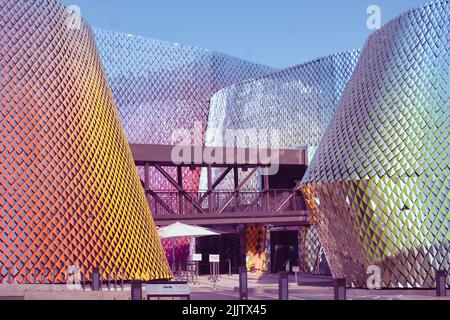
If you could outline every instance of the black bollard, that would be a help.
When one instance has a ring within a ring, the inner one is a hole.
[[[91,278],[91,287],[92,291],[100,291],[100,275],[99,268],[93,268]]]
[[[140,281],[132,281],[131,284],[131,300],[138,300],[136,301],[142,300],[142,282]]]
[[[280,272],[279,275],[279,300],[289,300],[289,274],[286,272]]]
[[[440,270],[436,272],[436,296],[439,297],[445,297],[446,295],[446,284],[447,272],[443,270]]]
[[[335,279],[334,282],[334,300],[345,300],[347,299],[346,294],[346,280],[345,278],[341,278],[339,279]]]
[[[245,267],[241,267],[239,275],[239,284],[240,300],[248,300],[248,287],[247,272],[247,268]]]

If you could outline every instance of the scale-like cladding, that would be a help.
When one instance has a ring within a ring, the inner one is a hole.
[[[67,9],[55,0],[0,0],[0,135],[1,167],[0,272],[0,281],[22,283],[57,283],[65,281],[67,268],[72,265],[78,266],[89,280],[92,267],[99,267],[105,277],[109,274],[120,279],[153,279],[170,278],[171,274],[150,213],[103,69],[90,28],[82,21],[68,14]]]
[[[315,211],[320,238],[334,277],[346,277],[353,286],[366,286],[367,269],[371,264],[381,267],[383,287],[434,287],[435,270],[449,270],[450,259],[449,126],[450,109],[448,4],[446,0],[435,1],[402,15],[371,36],[365,46],[355,72],[303,182],[309,205]]]
[[[350,51],[321,58],[310,62],[273,73],[260,78],[233,85],[220,91],[211,98],[211,108],[206,136],[206,145],[211,146],[265,147],[287,149],[296,149],[318,146],[348,82],[352,75],[358,60],[359,51]],[[312,271],[320,246],[314,231],[305,231],[304,235],[309,243],[302,248],[309,249],[302,255],[305,259],[304,266],[306,271]],[[232,174],[218,188],[233,190],[234,184]],[[257,189],[261,187],[258,178],[250,180],[245,189]],[[230,129],[235,131],[237,141],[227,141],[227,134]],[[206,188],[206,169],[201,180],[201,190]],[[253,265],[253,257],[256,252],[249,252],[249,265]],[[222,170],[214,170],[214,177],[219,176]],[[240,197],[242,201],[249,200],[244,197]],[[248,234],[249,239],[257,239]]]
[[[263,75],[273,71],[271,68],[207,50],[119,33],[100,30],[94,31],[99,50],[129,143],[134,144],[174,144],[172,137],[176,130],[193,130],[195,122],[202,123],[202,135],[206,129],[209,107],[209,101],[212,95],[221,89],[236,82]],[[187,169],[183,172],[185,189],[197,191],[199,183],[199,169],[193,172]],[[174,190],[157,171],[151,171],[150,187],[154,190]],[[196,138],[203,144],[203,137],[195,134]],[[175,179],[176,172],[170,172]]]

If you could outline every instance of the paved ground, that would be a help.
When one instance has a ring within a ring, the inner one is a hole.
[[[33,286],[35,285],[22,286],[0,285],[0,299],[13,300],[21,299],[28,300],[128,300],[130,297],[130,286],[125,286],[124,290],[95,292],[87,291],[72,291],[67,289],[66,286]],[[239,294],[238,286],[239,284],[237,274],[232,276],[221,276],[219,280],[214,287],[207,277],[200,277],[197,284],[190,286],[192,300],[239,300]],[[435,290],[384,290],[374,291],[354,289],[349,289],[347,292],[348,299],[357,300],[420,300],[437,299],[435,296]],[[333,300],[333,288],[324,286],[324,279],[320,279],[316,281],[319,286],[304,285],[300,286],[295,283],[295,277],[290,277],[289,292],[290,300]],[[276,275],[265,276],[262,280],[257,280],[251,275],[249,275],[248,285],[249,289],[249,300],[273,300],[278,299],[278,279]],[[447,295],[446,300],[450,300],[450,293],[447,289]],[[307,281],[311,284],[315,281]]]

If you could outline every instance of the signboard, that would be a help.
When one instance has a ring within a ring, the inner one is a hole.
[[[203,259],[202,254],[193,254],[192,259],[192,261],[197,262],[201,262]]]
[[[209,255],[209,262],[212,263],[220,263],[220,255]]]
[[[300,269],[297,265],[296,267],[292,267],[292,271],[295,273],[301,272],[300,271]]]
[[[189,288],[187,282],[168,282],[166,283],[154,283],[146,284],[146,290],[148,298],[154,297],[163,298],[172,298],[179,297],[177,298],[183,297],[189,299],[190,293]]]

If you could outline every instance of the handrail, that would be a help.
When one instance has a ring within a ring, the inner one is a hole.
[[[278,213],[287,212],[308,211],[302,193],[289,190],[247,190],[241,189],[239,190],[216,190],[208,192],[208,197],[204,197],[205,192],[185,191],[185,197],[180,198],[179,192],[175,190],[167,191],[152,191],[149,195],[148,200],[154,215],[195,214],[202,214],[211,213],[215,214],[228,213],[246,213],[269,212]],[[209,211],[209,201],[212,201],[211,207],[211,211]],[[272,205],[267,206],[267,198]]]

